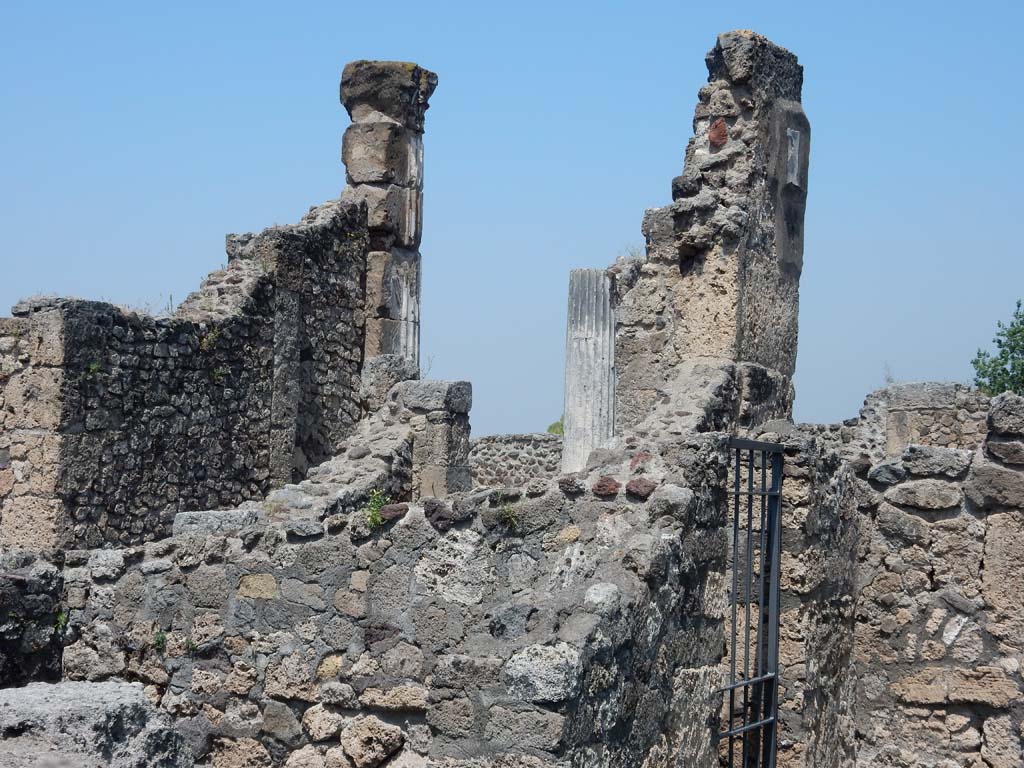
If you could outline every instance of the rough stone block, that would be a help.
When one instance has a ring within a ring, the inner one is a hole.
[[[53,367],[30,367],[17,372],[8,379],[4,385],[3,391],[5,415],[4,424],[8,430],[19,429],[37,429],[54,430],[61,425],[63,399],[62,388],[65,382],[65,369]]]
[[[1024,440],[1011,440],[990,436],[986,443],[986,447],[989,453],[1004,463],[1016,465],[1024,465]]]
[[[472,403],[472,386],[470,382],[452,382],[425,380],[403,382],[399,387],[399,396],[404,406],[413,410],[424,411],[446,411],[458,414],[469,413]]]
[[[945,476],[951,478],[957,477],[964,473],[970,465],[973,454],[969,451],[950,448],[944,448],[911,444],[905,449],[902,455],[902,465],[910,474],[918,476]]]
[[[987,509],[1003,506],[1024,507],[1024,472],[1000,465],[994,462],[982,460],[979,456],[973,463],[968,477],[963,489],[968,497],[978,508]]]
[[[58,684],[31,684],[22,688],[0,690],[0,732],[3,744],[0,748],[0,766],[76,766],[80,768],[132,768],[158,765],[167,768],[191,768],[195,761],[185,739],[173,728],[167,715],[153,707],[140,684],[63,682]]]
[[[990,627],[990,631],[1005,639],[1007,643],[1015,647],[1024,647],[1024,569],[1020,567],[1021,555],[1024,550],[1024,524],[1018,512],[992,513],[987,519],[984,552],[984,568],[982,572],[982,594],[986,603],[994,613],[993,617],[1001,628]]]
[[[368,358],[364,363],[360,386],[360,397],[366,410],[370,412],[375,411],[383,405],[388,394],[395,385],[403,381],[419,379],[419,369],[414,363],[400,355],[387,354]]]
[[[65,527],[65,516],[63,503],[59,500],[42,498],[31,496],[16,496],[5,499],[0,506],[0,547],[22,547],[36,550],[54,548],[61,543],[60,539]]]
[[[422,188],[423,145],[421,135],[397,124],[380,122],[376,123],[353,123],[345,132],[342,145],[342,159],[345,165],[349,184],[379,183]]]
[[[579,691],[581,666],[579,653],[567,643],[562,642],[554,645],[532,645],[513,655],[504,667],[503,675],[511,696],[535,702],[557,703],[573,697]]]
[[[886,491],[885,499],[891,503],[927,510],[939,510],[957,507],[963,501],[963,493],[958,486],[938,480],[929,479],[907,481]]]
[[[340,736],[341,746],[357,768],[376,768],[399,750],[405,742],[404,734],[401,728],[386,723],[372,715],[358,718],[345,727]]]
[[[469,466],[448,466],[426,465],[417,468],[416,473],[418,483],[415,490],[415,496],[420,497],[430,496],[435,497],[444,496],[450,493],[470,490],[472,486],[471,472]]]
[[[383,231],[392,237],[395,245],[414,249],[419,246],[422,230],[422,194],[419,190],[391,184],[363,184],[354,186],[347,186],[342,195],[342,201],[359,204],[364,202],[367,207],[367,223],[370,229]]]
[[[174,536],[180,536],[197,533],[207,535],[236,533],[245,527],[253,524],[258,520],[259,514],[256,509],[235,509],[231,510],[217,510],[186,512],[182,512],[175,515],[172,532]]]
[[[938,382],[915,382],[893,385],[888,388],[889,398],[889,408],[897,410],[947,409],[954,407],[958,391],[964,387],[956,383]]]
[[[988,420],[991,431],[1001,435],[1024,435],[1024,397],[1016,394],[1007,392],[995,397],[991,402]]]

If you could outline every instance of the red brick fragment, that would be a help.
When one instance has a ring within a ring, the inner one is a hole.
[[[646,477],[641,476],[631,479],[626,485],[626,493],[645,501],[653,492],[657,486],[656,482]]]
[[[714,148],[719,148],[725,145],[728,140],[728,129],[724,118],[719,117],[712,124],[708,133],[710,146]]]
[[[592,490],[595,495],[601,497],[614,497],[619,491],[622,485],[613,478],[608,476],[602,476],[592,485]]]

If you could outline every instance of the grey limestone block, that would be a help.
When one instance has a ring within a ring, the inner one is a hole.
[[[342,144],[342,160],[346,167],[348,184],[383,183],[418,188],[422,188],[423,145],[421,134],[394,123],[379,122],[375,123],[353,123],[344,132]]]
[[[7,768],[35,765],[65,765],[83,768],[146,768],[151,765],[166,768],[190,768],[195,762],[183,736],[175,731],[167,714],[159,711],[147,700],[141,684],[110,682],[64,682],[56,684],[33,683],[22,688],[0,690],[0,767]]]

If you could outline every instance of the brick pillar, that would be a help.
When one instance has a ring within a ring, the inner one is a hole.
[[[402,62],[358,61],[346,65],[341,80],[341,100],[353,121],[343,137],[342,158],[346,166],[347,185],[341,198],[367,204],[371,243],[367,267],[366,303],[367,313],[364,358],[387,354],[396,354],[419,365],[420,284],[420,242],[422,227],[423,148],[424,114],[437,83],[437,75],[414,64]]]

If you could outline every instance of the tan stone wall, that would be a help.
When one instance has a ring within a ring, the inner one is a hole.
[[[1024,543],[1024,464],[1001,461],[987,445],[970,450],[912,445],[870,467],[861,481],[858,581],[861,585],[856,624],[857,716],[860,737],[858,765],[956,765],[1007,768],[1021,765],[1020,729],[1024,706],[1020,665],[1024,649],[1024,570],[1019,566]],[[899,409],[886,445],[900,445],[907,434],[933,436],[939,443],[974,442],[976,418],[968,408],[954,420],[935,418],[927,409]],[[989,419],[988,442],[1018,461],[1024,454],[1001,450],[1007,444],[1024,449],[1024,399],[1003,397],[993,402],[993,417]],[[1016,424],[999,423],[996,409],[1009,403]],[[969,393],[957,389],[955,395],[970,398]]]
[[[62,366],[64,351],[62,322],[58,313],[41,313],[28,318],[0,318],[0,548],[26,543],[40,550],[57,545],[57,532],[62,522],[63,506],[57,497],[58,468],[62,439],[56,432],[61,418],[61,388],[64,378]]]
[[[796,357],[798,286],[802,268],[803,222],[809,152],[809,125],[800,105],[802,70],[793,54],[750,32],[734,32],[719,36],[717,45],[707,56],[708,82],[699,92],[683,173],[672,184],[673,204],[646,212],[642,226],[647,246],[644,259],[621,259],[612,267],[617,289],[617,335],[615,356],[617,373],[617,424],[620,433],[638,424],[687,374],[686,362],[711,360],[754,363],[784,377],[792,376]],[[770,417],[789,416],[789,402],[783,411]]]

